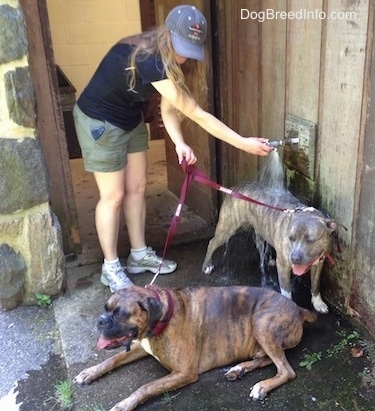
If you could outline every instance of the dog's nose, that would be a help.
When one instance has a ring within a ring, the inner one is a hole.
[[[110,316],[106,314],[103,314],[99,317],[98,322],[98,327],[101,327],[107,325],[110,321],[111,316],[110,318]]]
[[[301,263],[303,260],[303,256],[301,252],[297,251],[292,251],[290,255],[290,259],[293,264],[301,264]]]

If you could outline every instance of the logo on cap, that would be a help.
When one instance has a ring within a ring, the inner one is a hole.
[[[197,23],[189,27],[189,31],[188,37],[194,42],[199,42],[201,41],[201,37],[203,33],[201,26]]]

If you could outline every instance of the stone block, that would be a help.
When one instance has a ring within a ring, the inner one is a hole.
[[[28,262],[28,270],[26,283],[26,287],[25,303],[32,303],[35,299],[35,294],[40,293],[52,296],[60,294],[63,290],[65,286],[65,256],[63,252],[61,228],[56,217],[51,212],[41,213],[31,214],[27,217],[27,235],[30,253],[30,259]]]
[[[0,214],[11,214],[17,211],[28,209],[48,201],[49,198],[46,167],[40,144],[38,140],[27,138],[23,140],[0,138]]]
[[[21,9],[12,7],[8,5],[0,5],[0,64],[8,63],[15,60],[21,59],[27,52],[27,40],[26,27],[23,14]]]
[[[22,255],[18,253],[7,244],[0,244],[0,307],[5,310],[11,310],[22,304],[25,293],[25,277],[26,267],[24,259]]]
[[[16,123],[24,127],[32,128],[36,128],[35,99],[34,90],[30,72],[28,67],[19,67],[14,70],[6,72],[4,76],[7,105],[10,118]]]

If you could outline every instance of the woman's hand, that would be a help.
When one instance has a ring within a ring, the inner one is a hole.
[[[184,158],[185,158],[187,165],[191,165],[196,163],[197,159],[191,147],[186,144],[186,143],[182,142],[175,144],[175,148],[178,158],[179,164],[181,164]]]
[[[242,141],[240,142],[239,147],[240,148],[248,153],[261,156],[266,156],[271,152],[275,149],[274,148],[269,146],[266,144],[269,140],[265,138],[257,137],[242,137]]]

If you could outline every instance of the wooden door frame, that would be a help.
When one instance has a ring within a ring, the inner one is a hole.
[[[38,133],[44,154],[50,185],[50,204],[60,223],[62,232],[64,255],[74,255],[81,251],[80,240],[72,180],[70,169],[63,115],[59,94],[57,76],[52,44],[46,0],[20,0],[20,4],[24,14],[26,23],[29,56],[28,57],[30,70],[35,92],[37,108],[37,125]]]

